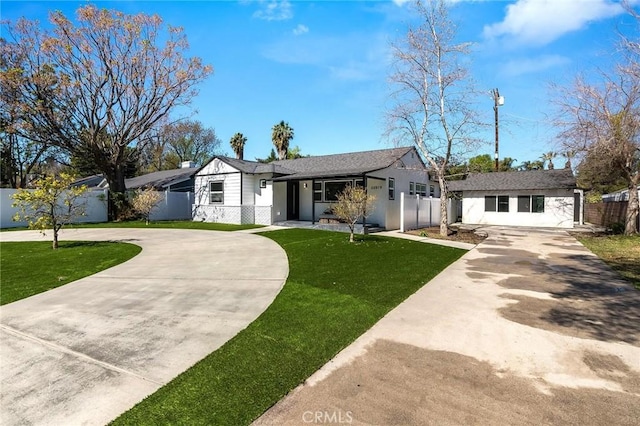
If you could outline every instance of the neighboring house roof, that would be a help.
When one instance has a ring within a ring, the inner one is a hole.
[[[533,190],[556,189],[573,189],[577,187],[575,177],[570,169],[558,169],[556,170],[540,170],[505,172],[470,173],[465,180],[453,181],[448,182],[448,187],[449,191],[476,191],[499,190]]]
[[[78,179],[71,184],[72,187],[78,187],[84,185],[91,189],[100,188],[104,188],[108,187],[106,180],[102,174],[94,175]]]
[[[172,185],[191,179],[198,169],[196,168],[179,168],[181,169],[176,169],[154,172],[128,179],[125,180],[126,189],[134,189],[150,187],[160,191]]]
[[[419,157],[414,147],[403,147],[396,148],[330,155],[298,158],[299,159],[283,160],[275,161],[274,164],[293,171],[292,175],[280,177],[273,180],[309,179],[314,178],[361,175],[386,168],[392,165],[398,161],[409,152],[414,151],[416,156]]]

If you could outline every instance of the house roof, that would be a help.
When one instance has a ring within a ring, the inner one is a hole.
[[[273,173],[280,174],[289,174],[294,173],[292,170],[286,169],[281,166],[276,164],[278,162],[264,163],[257,162],[255,161],[241,160],[234,158],[223,156],[217,156],[213,158],[217,158],[244,173],[251,174]]]
[[[466,180],[452,181],[448,182],[448,189],[451,191],[475,191],[498,190],[533,190],[556,189],[573,189],[577,187],[575,177],[570,169],[559,169],[555,170],[540,170],[505,172],[477,173],[470,173]]]
[[[182,182],[191,178],[195,174],[198,169],[196,168],[179,168],[181,169],[176,169],[154,172],[128,179],[125,180],[126,189],[134,189],[150,187],[160,190],[172,185]]]
[[[416,149],[412,147],[396,148],[330,155],[306,157],[288,160],[281,160],[273,162],[276,166],[282,167],[293,172],[292,174],[274,179],[276,181],[296,179],[306,179],[326,177],[347,176],[360,175],[389,167],[395,163],[408,153]]]
[[[318,156],[314,156],[285,160],[279,160],[268,163],[262,163],[221,156],[215,156],[210,162],[217,158],[244,173],[253,174],[274,173],[274,181],[280,181],[329,177],[362,175],[366,173],[386,168],[394,164],[409,152],[414,151],[418,159],[422,161],[413,147],[396,148]],[[202,170],[204,166],[196,171]]]

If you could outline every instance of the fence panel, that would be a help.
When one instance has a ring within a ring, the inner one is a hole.
[[[610,227],[615,224],[624,224],[626,220],[626,214],[628,206],[628,201],[616,201],[614,202],[586,203],[584,213],[586,222],[605,227]],[[640,215],[636,224],[636,229],[640,229]]]
[[[194,192],[172,192],[166,191],[164,192],[160,192],[162,199],[152,211],[150,215],[150,220],[154,221],[171,220],[188,220],[192,219],[192,206],[194,198]]]
[[[79,217],[74,223],[102,222],[106,222],[108,217],[107,212],[107,190],[97,190],[88,192],[79,201],[85,204],[85,216]],[[0,188],[0,228],[25,227],[27,223],[23,221],[13,221],[13,216],[19,211],[12,206],[13,202],[12,195],[19,191],[17,189],[7,188]]]
[[[436,198],[428,198],[415,195],[407,195],[401,192],[401,218],[400,231],[404,232],[409,230],[430,227],[439,224],[440,218],[440,199]]]

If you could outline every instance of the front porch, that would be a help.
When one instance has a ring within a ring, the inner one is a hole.
[[[295,228],[303,228],[324,230],[340,232],[350,232],[349,227],[343,223],[314,223],[310,221],[302,221],[289,220],[285,221],[274,222],[272,225]],[[384,231],[384,229],[379,227],[375,224],[370,224],[356,224],[354,231],[357,234],[366,234]]]

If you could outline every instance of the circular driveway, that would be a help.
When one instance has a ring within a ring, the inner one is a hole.
[[[129,242],[143,247],[141,253],[125,263],[44,293],[3,306],[0,311],[0,348],[3,367],[0,374],[2,424],[105,424],[218,348],[258,317],[272,302],[282,287],[288,274],[288,262],[284,250],[270,239],[251,234],[192,230],[158,229],[110,229],[62,230],[60,240],[104,240]],[[50,241],[51,235],[44,237],[36,231],[0,232],[0,241]]]

